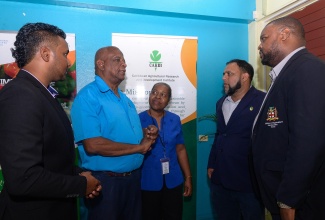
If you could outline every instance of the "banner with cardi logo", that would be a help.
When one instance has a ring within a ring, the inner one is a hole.
[[[69,117],[70,117],[70,111],[73,100],[76,94],[76,61],[75,38],[75,34],[67,34],[66,39],[69,47],[69,51],[68,58],[72,66],[68,69],[65,80],[50,83],[59,93],[57,97],[58,101],[59,101]],[[10,81],[16,77],[16,74],[20,71],[14,59],[11,54],[11,48],[14,48],[14,44],[16,37],[17,32],[4,31],[0,31],[0,90]],[[1,170],[1,163],[0,165],[0,192],[1,192],[4,182]]]
[[[134,103],[139,113],[149,108],[148,100],[152,87],[155,83],[162,82],[169,84],[172,90],[172,97],[166,109],[180,116],[183,130],[186,148],[188,153],[193,177],[194,188],[195,190],[196,174],[196,115],[197,93],[197,82],[196,71],[197,57],[198,37],[155,35],[146,35],[130,34],[112,33],[112,45],[118,47],[122,52],[126,61],[127,66],[126,71],[126,79],[120,84],[120,88]],[[184,200],[184,206],[183,219],[191,219],[195,214],[195,209],[196,193],[194,189],[192,198]]]
[[[138,111],[141,112],[148,109],[148,99],[151,88],[155,83],[162,82],[169,84],[172,89],[172,98],[166,109],[180,116],[183,124],[196,118],[196,85],[197,87],[196,78],[197,44],[197,37],[164,36],[158,35],[146,35],[124,34],[112,33],[112,45],[118,47],[124,55],[127,64],[126,79],[121,83],[120,88],[134,103]]]

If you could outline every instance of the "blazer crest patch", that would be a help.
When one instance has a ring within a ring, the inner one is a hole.
[[[267,114],[265,125],[269,126],[270,128],[274,128],[278,125],[282,123],[283,123],[283,121],[279,121],[278,112],[277,108],[273,106],[274,107],[269,107],[269,108],[266,114]]]
[[[278,118],[278,113],[276,107],[269,107],[268,111],[267,112],[267,119],[265,120],[270,121],[276,121],[280,118]]]

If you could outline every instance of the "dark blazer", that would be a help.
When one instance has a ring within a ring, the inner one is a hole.
[[[218,100],[216,105],[217,121],[217,130],[209,157],[208,168],[214,168],[211,178],[212,183],[222,185],[226,188],[242,192],[253,192],[249,170],[248,155],[250,151],[252,128],[253,123],[265,96],[265,93],[258,90],[252,86],[242,99],[232,114],[226,126],[222,110],[222,105],[226,97],[225,96]]]
[[[74,143],[71,125],[67,116],[60,104],[51,95],[43,85],[31,75],[23,71],[19,71],[17,77],[4,86],[0,93],[0,161],[5,182],[4,187],[0,195],[0,219],[7,220],[19,220],[23,219],[30,220],[55,220],[64,219],[68,220],[77,219],[77,208],[76,197],[85,193],[86,189],[86,178],[77,175],[74,163],[75,158]]]
[[[325,96],[325,63],[311,54],[305,48],[294,54],[285,65],[275,81],[262,108],[254,128],[252,144],[253,159],[256,177],[260,192],[263,202],[269,211],[274,214],[280,213],[276,202],[279,201],[297,209],[296,212],[297,219],[319,220],[325,218]]]

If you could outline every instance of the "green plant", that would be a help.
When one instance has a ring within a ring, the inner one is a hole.
[[[199,119],[199,121],[206,120],[211,120],[217,122],[217,117],[215,113],[214,114],[210,114],[203,116],[202,115]]]
[[[199,121],[206,120],[210,120],[216,122],[217,122],[217,116],[214,112],[214,114],[210,114],[202,116],[198,118]],[[208,134],[200,135],[199,137],[199,141],[206,141],[208,136],[213,136],[216,134],[214,133],[210,133]]]

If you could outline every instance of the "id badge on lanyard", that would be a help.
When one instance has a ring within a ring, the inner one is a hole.
[[[158,137],[163,147],[163,151],[164,157],[160,159],[161,164],[162,168],[162,174],[168,174],[170,171],[169,165],[170,159],[166,157],[166,148],[165,143],[163,139],[165,138],[160,136],[162,135],[158,134]],[[161,130],[158,132],[161,132],[164,137],[163,124],[164,126],[164,115],[162,118]],[[150,110],[149,109],[149,114],[151,117],[153,124],[156,125],[156,124],[151,114]],[[158,124],[157,125],[159,128]]]
[[[162,167],[162,174],[168,174],[169,172],[169,163],[170,159],[165,157],[165,158],[160,159]]]

